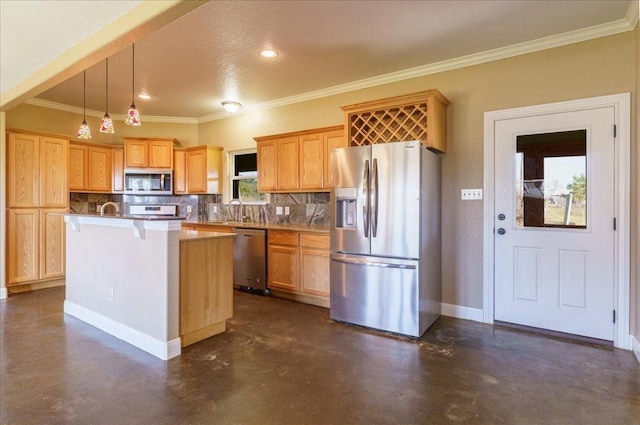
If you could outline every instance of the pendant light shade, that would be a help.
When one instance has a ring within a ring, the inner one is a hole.
[[[132,103],[128,111],[125,121],[126,125],[136,126],[141,126],[140,116],[134,102],[135,82],[135,43],[132,46]]]
[[[108,112],[108,58],[106,58],[106,101],[105,114],[101,121],[101,125],[100,132],[105,133],[114,134],[114,129],[112,120]]]
[[[83,71],[83,121],[78,131],[77,136],[79,139],[83,139],[88,140],[92,137],[90,128],[86,122],[86,71]]]

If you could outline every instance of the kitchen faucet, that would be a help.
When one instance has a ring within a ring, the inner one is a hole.
[[[236,198],[229,200],[229,209],[230,211],[233,204],[237,204],[239,206],[238,207],[233,216],[233,221],[239,222],[243,222],[244,221],[244,217],[243,204],[241,200]]]
[[[117,203],[109,201],[103,204],[100,209],[100,215],[103,216],[104,216],[106,207],[111,205],[112,206],[115,208],[116,214],[117,215],[119,215],[119,207]]]

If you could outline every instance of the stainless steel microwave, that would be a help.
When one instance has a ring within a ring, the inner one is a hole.
[[[169,195],[173,194],[172,183],[173,172],[171,170],[147,169],[125,169],[124,176],[124,193],[135,195]]]

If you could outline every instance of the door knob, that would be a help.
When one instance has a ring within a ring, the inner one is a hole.
[[[501,221],[505,220],[506,217],[504,213],[503,215],[502,213],[498,215],[497,218]]]
[[[499,235],[504,235],[506,232],[504,228],[499,228],[498,227],[497,232]]]

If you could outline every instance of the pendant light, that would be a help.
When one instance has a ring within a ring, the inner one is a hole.
[[[139,113],[135,105],[134,101],[135,81],[134,73],[135,71],[135,44],[132,44],[132,103],[128,111],[125,121],[126,125],[136,126],[140,126],[141,124]]]
[[[86,69],[83,73],[83,121],[78,131],[77,136],[79,139],[83,139],[88,140],[92,137],[90,128],[86,122]]]
[[[106,103],[105,114],[101,121],[101,125],[100,132],[103,133],[110,133],[110,134],[114,133],[113,123],[111,118],[108,113],[108,58],[106,58]]]

